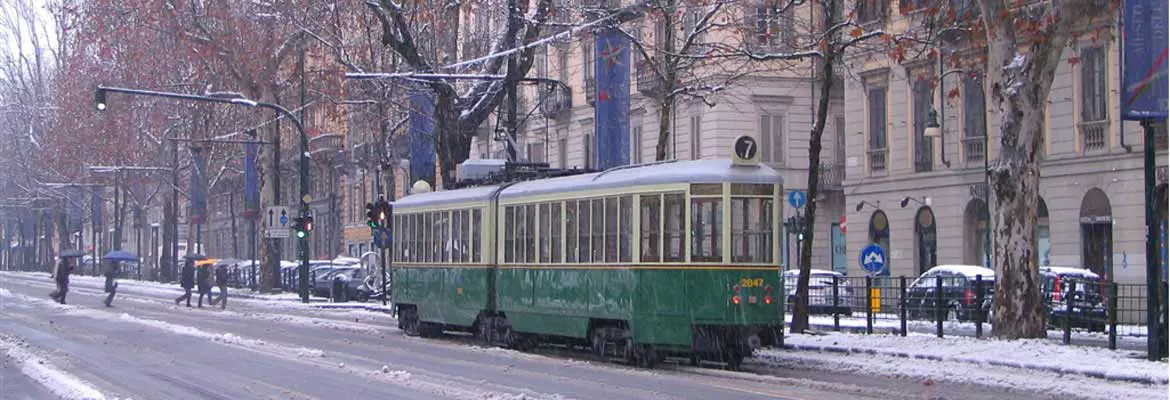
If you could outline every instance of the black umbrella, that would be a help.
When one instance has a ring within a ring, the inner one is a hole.
[[[122,250],[115,250],[106,254],[103,258],[105,260],[118,261],[122,261],[126,262],[131,261],[138,261],[137,255],[131,252]]]
[[[208,258],[204,255],[196,253],[189,253],[184,256],[184,259],[189,260],[203,260]]]
[[[67,250],[60,253],[59,258],[71,258],[82,257],[86,254],[80,250]]]

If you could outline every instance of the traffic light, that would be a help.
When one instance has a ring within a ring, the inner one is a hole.
[[[391,204],[383,199],[381,199],[376,207],[377,211],[377,220],[379,225],[384,228],[389,227],[389,220],[391,213]]]
[[[306,238],[313,229],[313,217],[310,215],[303,217],[297,217],[293,219],[292,228],[295,232],[297,238]]]
[[[374,204],[372,203],[367,203],[366,206],[367,225],[372,229],[377,229],[380,221],[378,217],[378,213]]]
[[[306,233],[306,235],[313,230],[313,217],[314,216],[310,215],[303,219],[303,226],[304,230]]]

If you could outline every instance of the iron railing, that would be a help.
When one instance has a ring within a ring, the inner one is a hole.
[[[1108,150],[1107,135],[1109,124],[1109,120],[1101,120],[1103,121],[1085,122],[1078,123],[1078,129],[1081,137],[1082,153],[1090,153],[1103,152]]]
[[[976,167],[983,168],[986,155],[986,142],[987,138],[983,136],[979,136],[977,137],[966,137],[962,139],[963,144],[964,158],[967,166],[972,168]]]
[[[888,149],[884,148],[872,149],[868,150],[868,158],[869,172],[871,176],[876,175],[884,175],[886,171],[887,163],[886,164]]]

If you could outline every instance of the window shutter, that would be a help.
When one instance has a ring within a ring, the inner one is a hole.
[[[759,122],[759,134],[761,146],[760,154],[762,162],[768,163],[773,162],[772,151],[772,133],[770,127],[770,116],[761,114]]]
[[[785,160],[785,152],[784,117],[778,115],[772,117],[771,125],[773,142],[772,143],[773,163],[783,163]]]

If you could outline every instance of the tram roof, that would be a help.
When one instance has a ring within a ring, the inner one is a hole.
[[[492,194],[500,186],[496,185],[491,185],[452,190],[445,190],[414,194],[402,198],[394,202],[394,207],[407,209],[414,207],[425,207],[476,202],[486,202]]]
[[[770,167],[763,165],[733,166],[730,159],[690,160],[621,167],[601,172],[519,182],[505,188],[500,194],[500,199],[506,199],[560,193],[567,193],[645,185],[654,185],[684,183],[741,183],[782,184],[782,176]],[[393,202],[396,208],[407,209],[417,207],[427,207],[488,201],[500,185],[489,185],[462,189],[437,191],[410,195]]]
[[[621,167],[601,172],[549,179],[520,182],[508,187],[500,195],[500,199],[507,199],[557,193],[567,193],[645,185],[653,185],[683,183],[721,183],[726,182],[737,183],[782,184],[782,176],[771,168],[764,165],[734,166],[730,159],[713,159],[711,160],[693,160],[658,163],[640,166]]]

